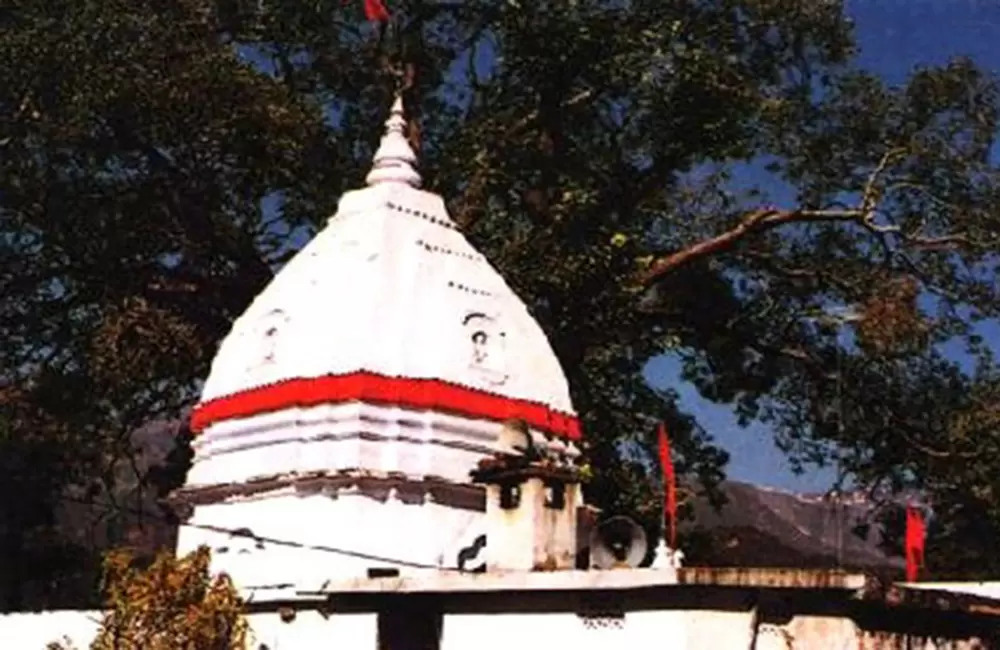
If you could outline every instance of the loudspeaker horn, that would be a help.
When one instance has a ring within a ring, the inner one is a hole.
[[[623,516],[615,516],[598,525],[592,532],[590,542],[590,564],[592,568],[600,569],[633,568],[638,567],[645,557],[648,550],[648,541],[644,529],[631,518]]]

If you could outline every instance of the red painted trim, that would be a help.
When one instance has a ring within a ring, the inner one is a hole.
[[[359,402],[393,405],[412,410],[435,410],[473,418],[499,421],[518,417],[537,430],[573,440],[581,439],[580,423],[575,416],[554,410],[540,403],[510,398],[440,380],[391,377],[367,372],[358,372],[344,375],[292,379],[236,393],[199,404],[192,413],[191,428],[196,433],[217,422],[248,417],[295,407],[309,407],[332,403]]]

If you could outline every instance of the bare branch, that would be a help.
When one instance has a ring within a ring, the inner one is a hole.
[[[832,273],[827,273],[820,269],[795,268],[782,263],[776,255],[755,250],[747,250],[747,257],[758,262],[773,274],[792,280],[808,281],[813,280],[833,285],[845,294],[849,294],[855,289],[850,284]]]
[[[877,224],[876,220],[878,205],[882,195],[880,184],[882,178],[891,163],[906,153],[905,149],[895,148],[887,151],[873,168],[861,190],[861,197],[855,207],[830,209],[790,209],[764,208],[744,216],[736,226],[720,234],[668,255],[654,262],[641,278],[641,283],[646,286],[696,259],[732,250],[748,236],[775,229],[793,223],[839,222],[854,223],[877,235],[902,235],[898,226]]]
[[[975,458],[979,452],[952,452],[931,448],[919,442],[904,432],[904,428],[898,426],[894,428],[895,433],[901,437],[905,443],[920,453],[933,458],[943,459],[947,458],[968,459]]]
[[[938,250],[951,250],[965,246],[973,245],[965,234],[955,234],[946,236],[934,237],[927,237],[911,236],[907,238],[911,247],[925,251]]]
[[[859,208],[863,211],[865,221],[869,224],[873,224],[878,202],[882,195],[879,189],[879,181],[890,163],[906,153],[905,149],[900,148],[888,149],[871,172],[863,189]]]
[[[538,119],[540,114],[539,109],[534,109],[526,116],[511,126],[506,132],[508,136],[515,133],[528,126]],[[560,108],[570,108],[592,97],[594,93],[593,89],[586,89],[579,92],[562,103]]]
[[[958,211],[958,207],[946,201],[945,201],[931,192],[926,186],[922,184],[904,180],[899,180],[887,186],[886,191],[906,189],[912,190],[919,193],[927,198],[932,202],[945,209]]]
[[[651,283],[696,259],[729,251],[751,234],[772,230],[791,223],[838,222],[862,222],[864,213],[860,210],[785,210],[766,208],[753,212],[746,216],[732,229],[664,257],[654,262],[641,278],[643,284]]]

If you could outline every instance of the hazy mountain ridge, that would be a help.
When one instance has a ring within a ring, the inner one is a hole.
[[[877,504],[861,492],[843,493],[834,498],[824,495],[794,493],[735,481],[726,481],[720,487],[728,502],[717,511],[704,499],[694,503],[695,527],[707,532],[715,543],[710,560],[714,564],[729,564],[739,566],[823,566],[878,570],[902,567],[902,559],[888,554],[882,547],[882,530],[873,517]],[[866,538],[862,538],[853,531],[861,523],[869,524]]]

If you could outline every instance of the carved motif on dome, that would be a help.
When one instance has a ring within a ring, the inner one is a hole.
[[[509,377],[506,355],[507,351],[506,333],[497,317],[482,312],[474,311],[468,313],[463,320],[469,348],[469,366],[478,376],[491,385],[503,385]]]
[[[281,332],[287,325],[289,321],[288,315],[282,309],[273,309],[262,316],[253,327],[254,341],[257,348],[256,353],[249,356],[250,363],[247,370],[256,374],[265,374],[274,366],[280,355]]]

